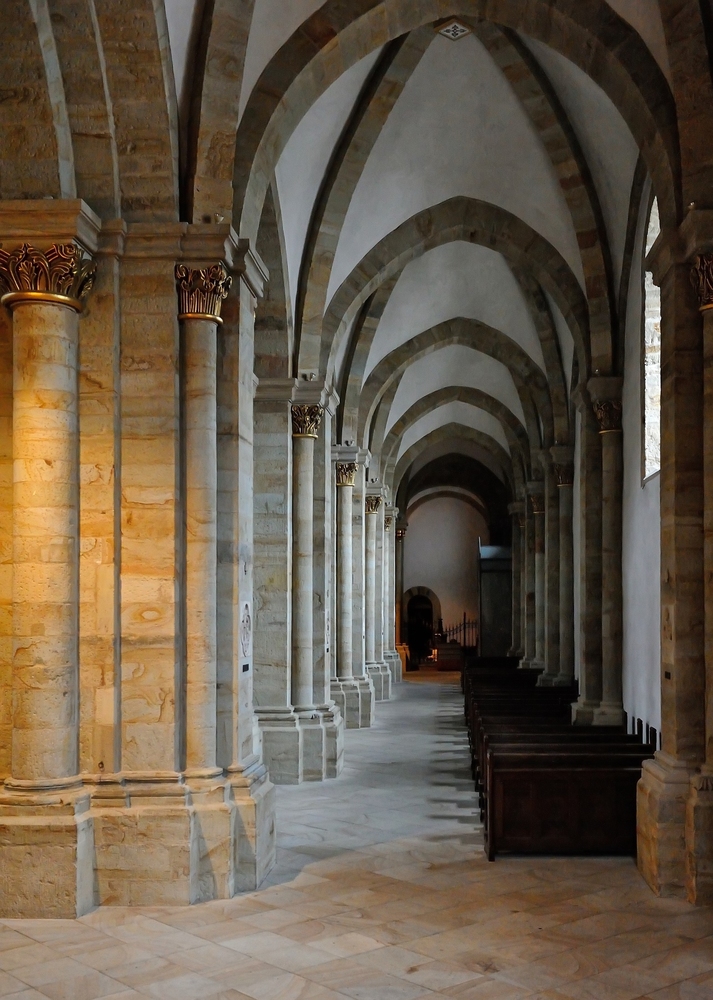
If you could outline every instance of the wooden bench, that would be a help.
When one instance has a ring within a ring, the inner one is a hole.
[[[650,753],[650,748],[641,747],[639,753],[611,751],[597,753],[590,750],[553,752],[499,750],[491,747],[486,754],[486,773],[487,795],[485,815],[485,849],[489,861],[502,852],[564,854],[636,854],[636,786],[641,774],[641,763]]]

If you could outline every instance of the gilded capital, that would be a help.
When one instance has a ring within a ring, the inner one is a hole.
[[[323,409],[320,405],[310,404],[293,404],[291,408],[292,428],[293,437],[317,437],[323,413]]]
[[[570,463],[561,464],[555,463],[553,465],[558,487],[565,487],[572,486],[574,481],[574,465]]]
[[[191,268],[183,264],[177,264],[175,268],[175,276],[179,302],[179,319],[206,319],[221,322],[220,315],[222,302],[227,296],[232,284],[232,278],[222,263],[217,263],[204,268]]]
[[[0,303],[9,307],[25,302],[42,301],[68,306],[78,312],[82,310],[82,303],[93,286],[97,265],[76,243],[55,244],[42,251],[26,243],[9,252],[0,248],[0,283],[5,288]]]
[[[354,486],[356,481],[356,476],[359,466],[355,463],[336,463],[336,486]]]
[[[377,514],[381,507],[383,500],[382,496],[378,495],[367,495],[365,498],[365,512],[368,514]]]
[[[384,520],[384,527],[387,532],[392,528],[394,519],[392,515],[385,515]]]
[[[713,308],[713,253],[705,253],[694,256],[691,271],[691,282],[698,295],[700,312]]]
[[[594,400],[593,405],[594,411],[600,427],[600,434],[621,432],[622,428],[622,404],[620,400],[614,399],[602,399],[600,400]]]
[[[533,493],[529,495],[530,506],[533,514],[545,514],[545,499],[543,493]]]
[[[403,540],[406,534],[407,527],[398,527],[396,530],[396,536],[397,540]]]

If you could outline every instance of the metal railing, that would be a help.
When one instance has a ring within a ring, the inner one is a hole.
[[[473,620],[468,620],[466,612],[464,613],[462,622],[444,628],[439,620],[439,628],[435,634],[436,640],[451,642],[455,642],[464,647],[476,647],[478,640],[478,623]]]

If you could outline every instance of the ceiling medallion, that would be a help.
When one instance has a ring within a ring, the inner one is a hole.
[[[440,34],[449,39],[455,41],[471,33],[471,29],[456,19],[451,19],[443,24],[437,29]]]

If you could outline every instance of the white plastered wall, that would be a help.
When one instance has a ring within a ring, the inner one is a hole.
[[[440,601],[443,620],[445,627],[460,622],[465,611],[471,621],[478,614],[478,583],[477,576],[478,538],[487,544],[489,536],[484,518],[468,503],[458,499],[441,497],[428,501],[409,514],[409,528],[404,540],[404,591],[420,586],[427,587],[433,591]]]
[[[367,375],[382,358],[417,334],[450,319],[461,317],[478,320],[503,333],[522,347],[540,368],[545,369],[540,341],[531,316],[516,280],[502,255],[482,246],[456,241],[433,249],[406,266],[395,286],[381,318],[369,355],[366,370]],[[498,290],[497,296],[492,294],[494,288]]]
[[[642,410],[641,406],[642,296],[641,258],[643,245],[645,211],[643,207],[634,254],[627,313],[623,402],[624,457],[623,528],[623,686],[624,708],[630,719],[639,719],[661,731],[660,666],[660,475],[655,475],[642,484]]]

